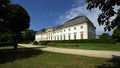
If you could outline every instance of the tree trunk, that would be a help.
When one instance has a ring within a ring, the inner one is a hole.
[[[18,32],[15,32],[14,37],[14,49],[17,50],[18,40]]]
[[[14,41],[14,49],[17,50],[17,45],[18,45],[17,41]]]

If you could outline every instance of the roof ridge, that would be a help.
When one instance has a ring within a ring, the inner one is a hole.
[[[64,23],[64,24],[71,21],[82,17],[87,17],[85,16],[77,16],[65,22]]]

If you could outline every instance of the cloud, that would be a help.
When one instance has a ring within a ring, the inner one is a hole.
[[[72,8],[68,10],[63,14],[59,16],[59,20],[58,21],[57,20],[58,24],[62,24],[66,21],[71,19],[77,16],[83,16],[83,15],[88,17],[93,23],[96,27],[96,34],[99,35],[97,34],[102,34],[104,31],[104,26],[99,26],[98,22],[97,21],[98,16],[101,12],[98,8],[91,10],[87,10],[86,8],[87,6],[84,0],[75,0],[75,3],[74,3]]]

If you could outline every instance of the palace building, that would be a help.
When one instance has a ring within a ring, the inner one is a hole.
[[[96,35],[96,31],[95,33],[96,28],[90,20],[85,16],[78,16],[74,18],[65,22],[64,23],[64,24],[54,27],[46,28],[41,30],[36,33],[35,38],[36,41],[40,41],[53,40],[72,40],[87,39],[94,39]]]

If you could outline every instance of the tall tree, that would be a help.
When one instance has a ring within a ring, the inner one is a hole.
[[[111,39],[111,36],[107,33],[103,33],[100,37],[99,39],[108,40],[106,39]]]
[[[111,17],[116,15],[116,12],[118,15],[118,11],[115,12],[114,8],[115,10],[114,6],[120,6],[120,0],[87,0],[87,9],[92,10],[90,9],[97,8],[98,8],[103,12],[99,15],[98,20],[99,25],[105,25],[105,29],[104,27],[105,31],[107,31],[105,30],[111,31],[111,29],[117,28],[115,27],[120,27],[120,22],[118,22],[118,19],[120,21],[120,17],[117,18],[117,21],[116,20],[112,21],[110,19]],[[119,9],[120,9],[120,8],[119,7]],[[119,29],[120,29],[120,28],[119,28]]]
[[[113,39],[116,39],[116,42],[120,42],[120,31],[117,27],[113,32],[113,36],[112,34]]]
[[[116,28],[120,30],[120,10],[119,8],[116,18],[112,21],[111,25],[112,24],[114,28],[117,24],[117,27]]]
[[[5,28],[3,26],[5,22],[6,18],[8,14],[8,9],[6,8],[8,4],[9,6],[10,2],[9,0],[0,0],[0,30],[3,31],[4,31]]]
[[[11,4],[7,6],[7,9],[9,9],[9,12],[7,18],[6,16],[6,21],[7,25],[6,23],[6,28],[10,29],[13,33],[14,37],[14,41],[15,45],[14,43],[14,49],[17,49],[18,41],[20,39],[18,39],[21,33],[21,31],[25,31],[28,27],[29,28],[30,17],[29,16],[26,10],[21,6],[17,4]]]
[[[112,34],[114,40],[115,38],[116,40],[116,42],[120,42],[120,8],[119,10],[116,17],[113,21],[113,25],[114,25],[114,21],[118,26],[118,28],[117,26],[113,32],[113,36]]]
[[[37,32],[31,29],[26,29],[28,30],[24,31],[23,36],[24,39],[22,40],[27,43],[28,41],[28,43],[35,40],[35,32]]]
[[[0,43],[2,40],[5,40],[5,37],[4,36],[7,36],[5,34],[6,33],[6,30],[8,32],[8,30],[4,27],[5,21],[8,14],[7,13],[8,13],[8,9],[6,7],[7,7],[7,5],[9,5],[10,4],[10,1],[9,0],[0,0]],[[3,36],[4,35],[4,36]]]
[[[8,31],[12,32],[12,33],[14,37],[14,49],[17,49],[18,41],[20,37],[21,33],[21,31],[25,31],[28,27],[29,29],[29,25],[30,19],[29,14],[27,12],[23,7],[18,4],[12,4],[11,5],[10,0],[0,0],[0,31]]]

